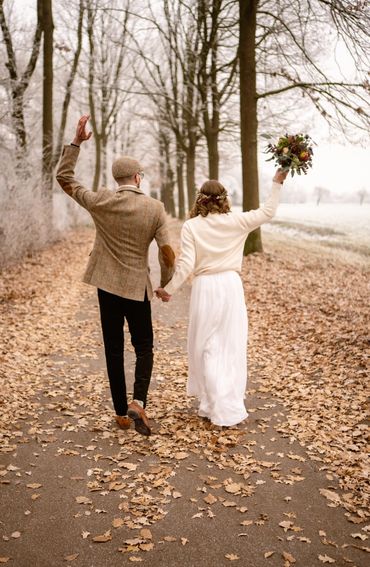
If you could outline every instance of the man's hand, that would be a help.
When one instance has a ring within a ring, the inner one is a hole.
[[[288,171],[284,171],[281,169],[277,169],[273,178],[273,181],[277,183],[281,183],[282,184],[286,178],[288,174]]]
[[[169,302],[171,298],[171,294],[170,296],[163,288],[159,288],[155,290],[156,297],[162,300],[162,302]]]
[[[88,132],[86,130],[86,124],[90,117],[89,115],[83,115],[79,120],[76,130],[75,137],[72,143],[75,145],[80,146],[83,141],[85,141],[89,140],[92,135],[92,131]]]

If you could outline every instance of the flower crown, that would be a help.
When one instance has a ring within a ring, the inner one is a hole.
[[[207,195],[203,193],[200,191],[198,191],[197,200],[203,202],[207,202],[213,199],[218,200],[218,201],[227,197],[227,193],[225,190],[219,195]]]

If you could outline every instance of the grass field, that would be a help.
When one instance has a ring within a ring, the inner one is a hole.
[[[345,259],[366,264],[370,261],[370,205],[342,204],[324,204],[317,206],[313,204],[283,204],[279,205],[277,214],[271,223],[264,225],[263,230],[264,234],[281,235],[293,242],[299,242],[307,245],[311,244],[323,248],[330,248],[345,254]]]

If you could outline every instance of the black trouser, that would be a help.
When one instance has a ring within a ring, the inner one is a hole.
[[[98,289],[98,295],[107,368],[114,408],[117,415],[126,415],[128,407],[124,369],[124,323],[126,318],[131,336],[131,342],[135,350],[136,355],[135,378],[133,398],[142,401],[145,408],[153,364],[153,333],[151,317],[151,306],[146,293],[144,301],[137,301],[124,298]]]

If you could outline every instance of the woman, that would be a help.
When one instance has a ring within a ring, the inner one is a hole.
[[[274,177],[270,196],[259,209],[246,212],[231,212],[226,190],[218,181],[210,180],[202,185],[190,214],[191,218],[184,223],[181,232],[181,251],[172,280],[163,288],[157,288],[156,295],[166,302],[193,271],[194,275],[190,304],[188,336],[189,371],[187,389],[188,395],[197,397],[200,401],[198,414],[209,419],[214,425],[231,426],[238,424],[248,416],[244,403],[247,379],[247,314],[242,283],[239,273],[241,269],[244,243],[248,234],[272,218],[275,214],[279,199],[280,188],[288,173],[277,170]]]

